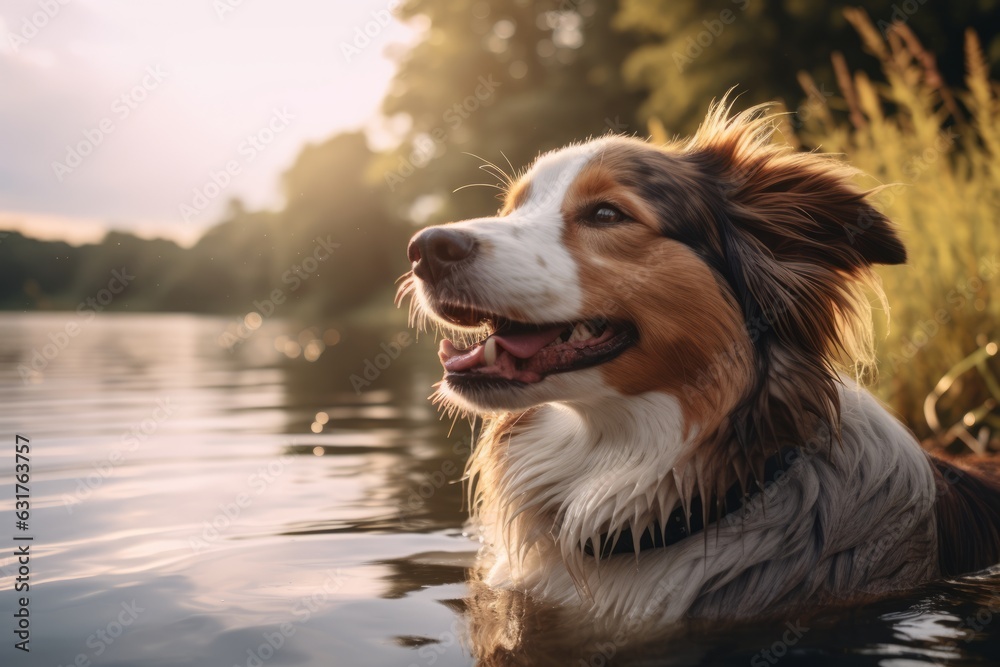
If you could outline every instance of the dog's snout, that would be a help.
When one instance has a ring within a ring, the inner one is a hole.
[[[475,239],[466,232],[443,228],[429,228],[415,235],[407,248],[407,254],[416,275],[423,280],[433,282],[447,274],[457,263],[469,259],[475,252],[477,244]]]

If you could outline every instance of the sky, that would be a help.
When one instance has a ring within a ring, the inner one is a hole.
[[[220,219],[230,198],[241,198],[249,208],[281,207],[280,177],[306,143],[321,141],[341,130],[377,127],[378,108],[395,69],[390,55],[404,51],[420,27],[401,23],[392,13],[395,0],[285,0],[171,0],[167,3],[129,0],[0,0],[0,229],[15,229],[40,238],[63,238],[75,243],[98,240],[109,227],[189,243]]]

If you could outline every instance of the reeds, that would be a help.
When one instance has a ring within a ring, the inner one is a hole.
[[[874,199],[900,228],[909,251],[909,265],[879,270],[891,309],[891,325],[877,317],[879,374],[873,389],[929,444],[945,445],[964,442],[969,447],[999,447],[996,386],[983,374],[997,371],[996,343],[1000,336],[1000,86],[992,80],[975,32],[966,32],[967,77],[964,90],[951,90],[938,72],[934,58],[905,24],[896,24],[881,34],[861,9],[849,9],[845,15],[859,33],[868,51],[880,61],[885,81],[873,81],[862,72],[851,73],[840,54],[832,56],[840,95],[824,94],[806,73],[800,76],[809,100],[796,112],[785,117],[784,136],[798,144],[826,152],[840,153],[876,180],[862,185],[880,189]],[[924,402],[947,376],[949,388],[934,400],[936,424],[929,423]],[[953,370],[972,354],[981,362],[956,375]],[[951,428],[958,423],[972,436],[972,442]]]

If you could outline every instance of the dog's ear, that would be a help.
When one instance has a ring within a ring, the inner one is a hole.
[[[722,271],[736,293],[749,319],[762,317],[786,345],[823,355],[838,347],[863,361],[871,359],[863,344],[870,341],[867,300],[859,295],[855,282],[870,282],[872,264],[900,264],[906,261],[906,251],[891,222],[868,201],[868,195],[853,183],[858,172],[833,156],[796,152],[786,144],[772,142],[773,123],[756,109],[730,117],[727,108],[718,105],[686,147],[687,158],[694,161],[705,179],[718,187],[712,214],[717,226]],[[861,341],[846,340],[859,332]]]
[[[856,224],[845,222],[844,229],[848,236],[849,243],[853,245],[857,243],[859,251],[864,259],[871,263],[891,265],[905,263],[907,259],[906,249],[893,225],[886,216],[877,210],[865,199],[858,204]]]
[[[808,438],[812,415],[831,425],[839,424],[838,361],[867,366],[873,362],[870,301],[860,285],[867,284],[879,290],[871,267],[875,264],[900,264],[906,261],[906,251],[891,222],[871,205],[866,194],[853,183],[858,172],[835,157],[795,151],[786,144],[772,142],[773,124],[758,108],[730,117],[726,106],[717,106],[684,150],[710,191],[702,197],[714,223],[715,268],[730,286],[743,311],[756,354],[757,385],[733,416],[740,442],[774,442],[779,437]],[[778,428],[776,422],[785,422],[787,429]]]
[[[720,177],[728,191],[726,198],[730,217],[738,230],[753,237],[765,246],[778,261],[812,263],[854,275],[875,264],[900,264],[906,262],[906,250],[892,223],[870,203],[867,194],[854,185],[855,170],[830,157],[812,153],[798,153],[775,150],[768,146],[757,155],[750,155],[738,162],[730,162],[721,170]]]
[[[716,106],[688,145],[689,154],[721,189],[728,216],[740,231],[753,237],[780,261],[813,263],[851,274],[875,264],[900,264],[906,262],[906,251],[892,223],[870,203],[868,195],[853,183],[859,172],[835,156],[793,151],[787,144],[771,142],[774,129],[772,120],[761,115],[759,107],[729,118],[726,106]]]

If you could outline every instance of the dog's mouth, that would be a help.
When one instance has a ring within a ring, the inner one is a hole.
[[[627,323],[609,321],[601,318],[569,323],[535,324],[521,322],[482,312],[443,308],[441,314],[459,326],[485,326],[485,337],[464,349],[449,340],[442,340],[439,349],[439,357],[446,371],[446,378],[449,382],[470,383],[503,381],[527,384],[538,383],[548,375],[584,369],[610,361],[636,342],[635,327]]]

